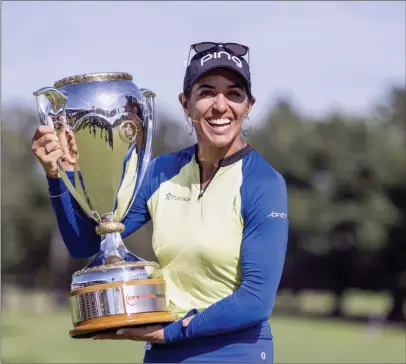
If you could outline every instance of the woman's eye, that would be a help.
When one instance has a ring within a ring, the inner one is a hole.
[[[212,96],[213,94],[213,92],[209,90],[204,90],[206,91],[202,91],[200,94],[200,96]]]
[[[230,90],[229,95],[238,97],[242,95],[241,94],[239,91],[231,91]]]

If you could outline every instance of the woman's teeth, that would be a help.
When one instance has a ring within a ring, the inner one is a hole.
[[[214,127],[218,127],[227,126],[231,125],[231,121],[228,119],[214,119],[216,120],[212,120],[208,121],[209,124]]]

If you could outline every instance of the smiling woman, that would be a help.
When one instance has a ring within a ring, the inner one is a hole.
[[[240,76],[233,71],[225,68],[219,68],[210,71],[197,81],[187,95],[183,94],[180,95],[180,101],[184,108],[191,118],[196,128],[198,139],[204,150],[209,149],[228,148],[230,154],[238,149],[243,141],[239,136],[243,119],[247,117],[255,100],[247,95],[245,87]]]
[[[116,334],[100,335],[99,339],[126,339],[149,342],[145,352],[144,362],[273,362],[273,338],[268,320],[271,315],[284,264],[288,235],[287,193],[284,178],[251,146],[246,144],[241,136],[242,124],[255,103],[251,88],[249,64],[244,57],[248,52],[248,47],[238,44],[205,42],[190,46],[196,53],[191,59],[186,72],[183,92],[178,96],[185,115],[196,131],[198,143],[175,153],[161,155],[152,161],[140,190],[123,222],[126,228],[121,236],[126,237],[149,221],[153,220],[153,234],[152,245],[166,283],[167,307],[178,320],[165,326],[157,325],[119,330]],[[95,232],[94,225],[68,193],[65,185],[54,172],[56,160],[50,160],[50,153],[58,146],[54,137],[43,135],[54,131],[41,129],[33,139],[33,150],[46,169],[52,203],[63,239],[72,256],[86,258],[98,252],[101,238]],[[53,142],[51,150],[45,144]]]

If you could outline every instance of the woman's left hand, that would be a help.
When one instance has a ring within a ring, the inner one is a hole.
[[[93,337],[94,340],[124,340],[145,341],[153,343],[164,343],[164,331],[162,325],[146,325],[148,326],[138,327],[124,328],[118,329],[116,333],[99,334]]]

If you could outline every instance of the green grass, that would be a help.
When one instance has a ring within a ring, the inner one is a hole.
[[[348,289],[344,294],[342,300],[342,310],[347,315],[362,315],[366,316],[373,315],[387,315],[392,303],[391,297],[388,293],[380,292],[364,292],[353,289]],[[328,292],[322,292],[307,290],[300,293],[292,298],[289,290],[284,291],[279,291],[276,303],[276,307],[288,307],[292,305],[297,306],[301,312],[316,313],[328,313],[333,309],[335,296]],[[406,300],[404,306],[406,314]]]
[[[275,317],[271,319],[275,341],[275,363],[405,363],[406,340],[404,332],[399,329],[384,327],[374,329],[364,324],[350,324],[334,320],[316,320],[288,317]],[[69,312],[52,312],[40,314],[30,314],[21,312],[2,310],[2,363],[134,363],[142,361],[143,353],[143,344],[134,342],[112,341],[74,340],[69,337],[68,332],[71,327]]]

